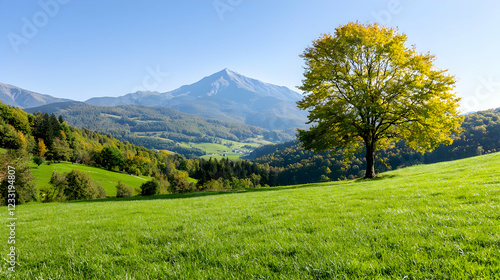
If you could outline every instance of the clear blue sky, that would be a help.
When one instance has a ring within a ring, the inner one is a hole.
[[[351,21],[370,22],[375,21],[395,27],[409,36],[409,44],[415,44],[419,51],[436,54],[438,67],[447,69],[458,78],[457,92],[467,103],[462,110],[467,111],[500,107],[500,1],[448,1],[386,0],[380,1],[216,0],[179,0],[175,1],[131,0],[0,0],[0,82],[12,84],[29,90],[82,101],[95,96],[118,96],[140,89],[164,92],[196,81],[226,67],[247,76],[294,89],[301,84],[304,62],[298,55],[323,33],[333,32],[336,27]]]

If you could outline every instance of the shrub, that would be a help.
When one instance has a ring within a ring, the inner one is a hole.
[[[254,185],[249,178],[241,179],[235,178],[237,177],[232,177],[231,180],[231,189],[235,189],[236,190],[241,189],[252,188],[256,187]]]
[[[104,188],[105,187],[101,187],[103,186],[98,182],[93,181],[93,182],[95,185],[97,189],[97,197],[95,198],[107,198],[107,194]]]
[[[129,186],[124,184],[120,181],[119,180],[117,186],[116,184],[116,189],[117,193],[116,197],[131,197],[133,196],[133,192],[132,187]]]
[[[92,199],[97,198],[101,195],[97,185],[94,182],[88,175],[78,170],[73,170],[66,175],[68,185],[64,192],[68,200],[73,200]]]
[[[65,201],[65,197],[64,192],[68,185],[67,179],[65,174],[59,173],[55,170],[53,172],[49,183],[54,187],[50,188],[44,188],[40,189],[40,193],[42,198],[43,203],[44,202],[61,201]]]
[[[33,162],[39,166],[45,161],[45,159],[39,156],[34,156],[33,158]]]
[[[196,191],[196,187],[195,185],[188,182],[187,182],[181,174],[171,174],[168,179],[170,184],[169,187],[169,191],[172,193],[184,193]]]
[[[159,189],[160,185],[155,181],[149,181],[144,183],[143,183],[140,188],[141,188],[141,195],[144,196],[155,195],[159,193]]]
[[[224,190],[224,188],[221,178],[222,180],[222,177],[218,179],[220,180],[216,180],[212,179],[210,181],[206,182],[203,184],[203,188],[209,191],[217,191]]]

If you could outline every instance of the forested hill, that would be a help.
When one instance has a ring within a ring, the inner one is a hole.
[[[109,133],[122,141],[126,141],[149,148],[170,150],[186,155],[193,154],[198,156],[204,154],[199,150],[180,147],[175,143],[182,142],[214,142],[222,139],[226,140],[241,141],[250,138],[264,137],[264,139],[276,142],[290,140],[291,136],[277,132],[270,132],[265,129],[240,123],[209,119],[185,113],[166,107],[148,107],[137,105],[115,106],[99,106],[76,102],[64,102],[26,109],[28,113],[44,112],[60,115],[71,125],[81,128],[85,128],[103,133]]]
[[[180,155],[163,151],[155,151],[118,140],[112,136],[70,126],[62,116],[57,117],[53,114],[41,113],[29,114],[18,108],[0,103],[0,205],[7,200],[11,178],[8,174],[7,166],[16,166],[16,196],[21,203],[41,199],[30,172],[29,160],[40,166],[45,160],[50,164],[56,164],[62,161],[67,161],[133,175],[141,175],[153,177],[153,183],[141,186],[140,195],[145,195],[213,190],[243,189],[278,184],[276,171],[266,166],[242,160],[235,162],[228,159],[196,159],[190,160]],[[50,200],[42,199],[46,201],[64,201],[64,199],[87,199],[107,196],[104,191],[91,181],[91,175],[82,177],[73,172],[63,178],[61,174],[52,174],[50,183],[53,187],[45,193],[51,193]],[[87,182],[85,190],[78,189],[82,180]],[[83,195],[72,196],[77,192]]]
[[[85,129],[78,129],[67,124],[61,116],[57,117],[53,114],[28,114],[21,109],[8,106],[0,103],[0,148],[18,151],[28,154],[38,156],[52,162],[65,161],[103,167],[110,170],[123,171],[135,175],[156,176],[170,163],[180,159],[185,160],[180,156],[165,152],[157,152],[125,142],[120,141],[108,134],[103,134]],[[117,154],[118,160],[112,160],[102,151]]]
[[[165,152],[157,152],[125,142],[121,142],[109,135],[102,134],[85,129],[79,129],[68,125],[61,117],[57,117],[53,114],[28,114],[20,109],[5,105],[0,102],[0,148],[8,150],[0,153],[0,206],[7,198],[7,188],[9,184],[7,180],[7,166],[15,166],[15,198],[21,203],[41,199],[28,166],[31,159],[38,165],[42,164],[46,159],[50,163],[65,161],[104,168],[110,170],[136,175],[153,176],[160,179],[170,174],[182,174],[177,172],[177,168],[182,165],[186,166],[186,160],[178,155]],[[85,181],[86,190],[76,189],[66,189],[71,192],[79,192],[83,195],[76,199],[86,199],[106,196],[105,192],[85,176],[73,182],[76,186]],[[67,182],[56,185],[48,193],[61,194]]]
[[[397,143],[394,147],[377,153],[376,170],[381,172],[411,165],[433,163],[453,160],[500,151],[500,108],[466,115],[462,125],[463,131],[460,135],[456,137],[452,145],[448,146],[442,145],[432,152],[423,155],[407,148],[402,141]],[[254,150],[250,156],[255,162],[268,165],[279,170],[279,184],[284,185],[310,182],[335,180],[349,178],[362,177],[366,166],[364,153],[355,155],[351,162],[346,162],[341,154],[332,155],[328,152],[316,153],[305,150],[295,141],[285,143],[263,146]]]

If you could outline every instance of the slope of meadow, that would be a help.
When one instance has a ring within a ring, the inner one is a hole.
[[[116,196],[116,186],[118,181],[122,181],[122,183],[132,187],[132,189],[140,188],[143,183],[151,179],[150,177],[144,176],[134,176],[118,172],[109,171],[101,168],[83,165],[81,164],[75,164],[68,162],[62,162],[60,163],[55,163],[49,164],[45,163],[39,166],[33,163],[30,163],[31,172],[34,178],[35,183],[39,189],[44,188],[51,188],[50,179],[54,170],[60,173],[68,173],[75,169],[87,174],[95,181],[100,183],[104,188],[108,196]]]
[[[18,279],[124,279],[311,279],[329,278],[350,279],[396,278],[403,279],[495,279],[500,273],[500,153],[450,162],[416,166],[385,173],[378,179],[303,185],[278,188],[226,193],[220,192],[161,196],[148,199],[123,201],[116,199],[82,202],[20,205],[17,210],[16,244],[19,264],[13,276]],[[8,227],[0,227],[1,239],[7,244]],[[7,208],[0,208],[0,216],[5,220],[7,216]],[[1,274],[6,277],[8,264],[4,261]],[[7,257],[7,246],[2,246],[1,255]]]

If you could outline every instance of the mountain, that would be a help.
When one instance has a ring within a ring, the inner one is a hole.
[[[53,97],[49,95],[42,94],[26,90],[21,88],[6,84],[0,83],[0,101],[5,104],[8,105],[21,108],[26,108],[35,107],[52,103],[70,101],[69,99],[65,99]]]
[[[243,123],[260,127],[270,130],[284,130],[299,127],[305,127],[307,113],[298,109],[295,103],[303,97],[298,93],[285,87],[270,84],[244,76],[228,69],[224,69],[193,84],[183,86],[175,90],[163,93],[155,92],[140,92],[132,93],[119,97],[102,97],[92,98],[84,102],[89,104],[105,106],[130,105],[157,106],[173,108],[183,112],[198,115],[203,117]]]

